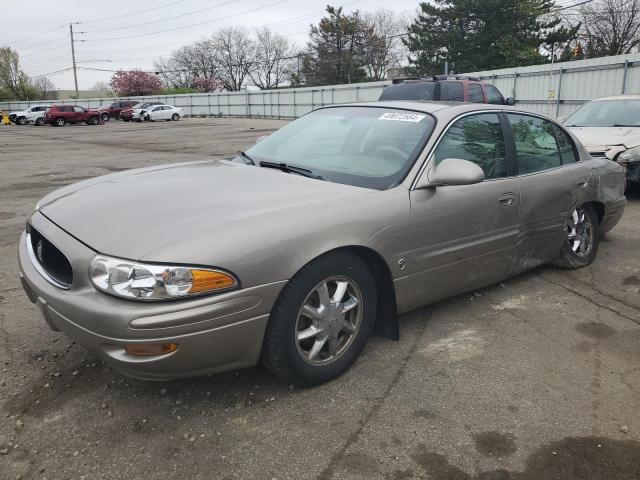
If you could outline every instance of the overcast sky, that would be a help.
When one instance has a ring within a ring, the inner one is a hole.
[[[372,11],[381,8],[392,8],[400,13],[417,10],[420,0],[346,0],[341,3],[318,0],[118,0],[97,1],[77,0],[52,1],[48,0],[2,0],[2,27],[0,31],[0,46],[9,46],[19,51],[22,69],[32,77],[62,70],[71,67],[69,22],[81,22],[73,26],[76,40],[76,58],[79,67],[99,68],[112,70],[136,68],[151,70],[154,58],[170,54],[172,50],[193,42],[224,26],[240,25],[250,28],[267,25],[274,30],[287,35],[300,46],[304,46],[310,23],[318,23],[328,2],[349,12],[353,10]],[[84,70],[78,70],[78,83],[81,90],[91,89],[98,80],[108,81],[112,73]],[[59,89],[73,89],[73,74],[69,71],[47,75]]]

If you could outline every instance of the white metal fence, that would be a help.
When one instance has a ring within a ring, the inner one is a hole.
[[[593,98],[624,93],[640,93],[640,54],[625,55],[569,62],[469,73],[495,84],[504,95],[513,97],[521,107],[553,116],[563,116],[570,113],[581,104]],[[122,99],[157,101],[181,107],[187,115],[280,118],[295,118],[323,105],[369,101],[375,101],[389,81],[356,84],[282,89],[274,90],[150,96],[142,97],[123,97]],[[0,102],[0,109],[7,111],[21,110],[34,103],[76,104],[94,108],[114,102],[115,98],[94,98],[96,99],[64,100],[49,102]]]

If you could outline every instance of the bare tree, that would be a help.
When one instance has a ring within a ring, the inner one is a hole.
[[[57,98],[57,94],[55,86],[49,78],[45,76],[39,76],[32,80],[32,85],[36,89],[41,100],[52,100]]]
[[[640,42],[640,0],[596,0],[580,7],[579,16],[582,23],[580,38],[582,40],[585,57],[595,57],[631,53]]]
[[[242,27],[229,27],[220,30],[214,34],[210,41],[215,55],[220,80],[222,81],[226,89],[234,91],[240,90],[244,84],[246,79],[255,67],[257,58],[257,54],[255,42],[251,39],[246,29]]]
[[[293,71],[295,48],[286,36],[274,32],[266,26],[255,30],[256,39],[255,44],[256,48],[255,63],[253,67],[249,70],[249,74],[254,84],[262,89],[268,89],[277,88],[290,79]]]
[[[403,35],[407,32],[411,19],[409,15],[400,14],[388,9],[383,8],[371,13],[363,13],[363,19],[373,29],[368,31],[367,45],[364,56],[364,66],[369,77],[373,80],[381,80],[385,78],[388,70],[392,68],[397,68],[402,65],[408,54],[408,50],[401,40]]]

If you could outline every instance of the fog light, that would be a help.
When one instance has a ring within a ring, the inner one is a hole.
[[[174,343],[167,343],[163,344],[128,344],[124,346],[126,353],[131,355],[138,356],[153,356],[164,355],[172,352],[177,350],[178,345]]]

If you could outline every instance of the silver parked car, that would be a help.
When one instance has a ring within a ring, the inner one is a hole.
[[[606,158],[616,161],[625,167],[627,171],[626,177],[628,182],[640,183],[640,95],[617,95],[619,96],[604,97],[593,100],[584,104],[564,121],[565,126],[581,141],[592,156]]]
[[[38,305],[50,327],[63,332],[127,375],[144,379],[168,379],[249,367],[260,362],[283,381],[302,386],[323,383],[343,373],[356,359],[373,331],[390,338],[398,338],[398,314],[452,295],[488,285],[549,261],[563,268],[578,268],[594,261],[600,236],[620,221],[625,205],[623,167],[609,160],[592,158],[569,132],[546,117],[499,105],[393,102],[324,107],[294,121],[231,160],[205,161],[120,172],[67,186],[43,198],[29,219],[19,247],[20,273],[28,297]]]

